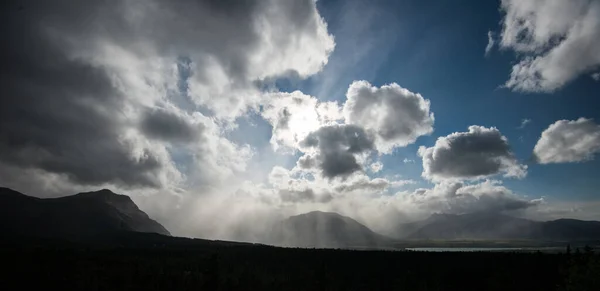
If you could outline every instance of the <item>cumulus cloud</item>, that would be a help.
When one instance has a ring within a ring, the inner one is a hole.
[[[540,204],[544,200],[538,199],[527,199],[514,193],[502,185],[500,181],[487,180],[481,183],[468,185],[456,182],[444,182],[436,185],[432,188],[428,189],[418,189],[408,195],[410,201],[421,207],[429,209],[435,212],[439,212],[453,214],[459,214],[477,212],[497,212],[521,210]]]
[[[390,153],[394,147],[403,146],[414,143],[419,136],[427,135],[433,132],[434,115],[430,111],[430,102],[419,94],[411,92],[395,83],[378,88],[365,81],[355,81],[349,87],[346,95],[347,100],[343,107],[343,111],[346,123],[361,126],[367,131],[374,133],[377,150],[383,153]]]
[[[488,44],[486,45],[485,52],[485,56],[488,56],[491,51],[493,48],[495,44],[494,36],[492,31],[488,31]]]
[[[478,179],[502,173],[507,177],[522,177],[526,175],[527,166],[519,164],[511,150],[506,137],[501,134],[495,127],[489,128],[473,125],[468,128],[469,132],[456,132],[444,137],[438,138],[434,146],[428,148],[421,146],[417,153],[422,157],[424,170],[421,176],[433,180],[456,179]]]
[[[542,164],[557,163],[581,162],[593,159],[595,153],[600,152],[600,126],[590,119],[582,118],[573,121],[567,120],[560,120],[555,122],[542,132],[541,136],[534,148],[534,155],[537,161]]]
[[[334,198],[328,193],[316,194],[313,189],[307,188],[309,189],[299,190],[279,189],[278,193],[280,197],[283,202],[291,202],[295,203],[304,202],[314,202],[325,203],[330,201]]]
[[[0,164],[14,172],[46,175],[54,180],[72,184],[73,188],[88,185],[114,185],[125,188],[140,187],[175,187],[180,183],[202,184],[223,180],[244,169],[252,150],[246,146],[234,144],[223,136],[222,122],[230,122],[258,104],[262,97],[256,82],[291,74],[303,78],[322,70],[335,44],[313,0],[293,1],[256,0],[252,1],[137,1],[121,0],[73,2],[60,0],[51,2],[31,0],[27,1],[9,1],[2,4],[0,30],[9,44],[0,54],[3,91],[0,96]],[[182,105],[181,97],[189,102],[185,108],[176,107]],[[327,105],[321,111],[330,112],[334,106]]]
[[[329,202],[335,199],[343,199],[355,194],[363,196],[371,196],[379,194],[389,189],[396,188],[415,183],[413,180],[392,180],[385,178],[371,178],[362,173],[355,173],[348,176],[347,179],[328,179],[317,176],[312,178],[308,178],[305,171],[297,168],[290,170],[277,166],[272,169],[269,178],[269,183],[273,191],[281,202],[289,202],[293,201],[298,203],[307,202],[315,202],[320,203]],[[271,202],[277,202],[277,199]]]
[[[316,131],[309,134],[300,144],[306,154],[298,163],[304,168],[316,167],[323,176],[327,178],[334,178],[339,177],[344,178],[357,171],[362,171],[363,167],[359,162],[356,155],[369,154],[374,148],[374,144],[373,137],[362,128],[354,125],[332,125],[322,127]]]
[[[380,192],[388,188],[392,183],[386,179],[380,178],[376,178],[371,180],[365,176],[359,176],[359,178],[353,180],[348,183],[343,183],[335,187],[335,190],[339,192],[350,192],[359,190],[360,191],[365,191],[370,193],[375,192]]]
[[[143,113],[141,118],[140,127],[142,133],[149,137],[167,141],[186,142],[196,141],[202,133],[204,129],[204,125],[193,120],[193,117],[181,112],[172,106],[170,110],[166,108],[157,107],[157,108],[150,109]]]
[[[502,48],[514,50],[521,58],[519,62],[513,66],[510,78],[504,86],[519,91],[550,92],[560,88],[580,75],[588,73],[600,65],[600,16],[600,2],[592,0],[556,1],[530,0],[502,0],[500,8],[505,14],[502,23],[502,30],[499,44]]]

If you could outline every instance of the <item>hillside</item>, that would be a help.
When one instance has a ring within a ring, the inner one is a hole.
[[[171,235],[165,228],[142,211],[137,206],[128,196],[116,194],[108,190],[82,193],[65,197],[44,199],[28,196],[7,188],[0,188],[0,230],[6,234],[40,237],[79,238],[123,231],[158,233],[164,235]]]
[[[335,248],[370,248],[386,246],[390,241],[390,239],[374,232],[354,219],[335,213],[316,211],[290,217],[279,224],[274,228],[271,240],[275,245],[302,247]]]
[[[425,220],[399,225],[397,229],[397,238],[410,239],[433,239],[440,240],[473,239],[499,240],[514,239],[549,240],[567,240],[600,239],[600,222],[594,221],[584,221],[572,219],[562,219],[543,222],[513,217],[498,213],[487,213],[479,212],[459,215],[449,214],[434,214]]]

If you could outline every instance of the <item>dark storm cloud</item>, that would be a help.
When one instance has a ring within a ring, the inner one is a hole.
[[[301,147],[310,148],[315,148],[319,151],[315,157],[316,162],[306,160],[301,164],[310,165],[317,164],[324,177],[330,178],[341,177],[346,177],[351,174],[362,169],[354,154],[366,153],[374,150],[374,142],[373,137],[366,133],[364,129],[360,127],[352,125],[332,125],[322,127],[318,130],[309,134],[301,143]]]
[[[159,139],[166,141],[183,142],[191,142],[197,140],[204,129],[204,124],[195,124],[189,121],[186,117],[169,110],[161,108],[155,108],[146,112],[142,117],[140,128],[146,135],[146,136]]]
[[[255,100],[248,100],[242,93],[220,96],[218,92],[232,92],[236,89],[253,90],[252,81],[273,76],[292,70],[304,77],[317,72],[326,61],[334,43],[319,15],[312,0],[294,1],[251,0],[247,1],[124,0],[54,1],[33,0],[9,1],[0,3],[0,29],[4,44],[0,49],[0,86],[0,163],[19,169],[36,169],[67,176],[73,183],[89,185],[112,183],[127,187],[138,186],[161,187],[174,175],[179,175],[165,148],[164,142],[187,142],[195,140],[207,130],[176,111],[153,109],[159,102],[170,98],[167,93],[178,87],[195,103],[213,109],[217,119],[241,115]],[[183,58],[187,59],[185,84],[178,84],[171,69]],[[202,156],[198,159],[216,166],[218,158]],[[212,137],[218,138],[218,129],[211,129]],[[297,49],[302,46],[310,46],[312,50]]]
[[[487,128],[480,126],[470,126],[468,132],[459,132],[451,134],[447,136],[438,138],[434,146],[429,148],[421,147],[419,153],[423,160],[423,176],[432,179],[467,179],[476,178],[493,175],[504,172],[506,176],[523,177],[526,173],[526,166],[519,164],[512,153],[507,139],[495,128]]]
[[[314,190],[309,188],[309,189],[300,190],[284,189],[280,189],[278,192],[280,197],[283,202],[290,202],[294,203],[307,202],[312,202],[325,203],[331,201],[333,198],[331,194],[327,193],[320,193],[316,194]]]
[[[0,94],[0,161],[24,168],[38,168],[51,172],[65,174],[75,182],[89,184],[113,182],[129,185],[158,186],[157,176],[162,162],[159,156],[150,149],[144,149],[139,159],[131,156],[130,151],[134,145],[120,140],[121,113],[119,109],[123,106],[123,97],[113,86],[105,71],[66,55],[41,27],[41,22],[45,20],[40,13],[44,7],[32,6],[26,1],[19,4],[4,3],[0,13],[1,24],[0,29],[5,41],[0,52],[0,85],[3,89]],[[79,17],[73,12],[65,12],[72,13],[76,23]],[[78,2],[71,7],[77,10]]]

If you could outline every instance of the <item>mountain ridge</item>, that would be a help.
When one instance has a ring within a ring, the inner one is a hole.
[[[169,236],[171,235],[162,225],[149,217],[146,213],[139,209],[129,196],[115,193],[107,189],[80,193],[73,195],[55,198],[41,198],[30,196],[8,188],[0,187],[0,199],[2,210],[0,214],[0,230],[6,233],[39,237],[56,237],[79,238],[120,231],[143,232],[151,232]]]
[[[367,227],[352,218],[331,212],[314,211],[292,216],[284,220],[274,227],[270,241],[276,245],[302,247],[331,248],[350,248],[379,247],[388,245],[391,239],[374,232]]]
[[[448,240],[459,239],[517,239],[550,240],[595,239],[600,239],[600,222],[564,218],[550,221],[537,221],[515,217],[500,213],[485,213],[477,212],[464,214],[434,214],[424,220],[403,224],[399,224],[396,238],[403,239],[444,239]]]

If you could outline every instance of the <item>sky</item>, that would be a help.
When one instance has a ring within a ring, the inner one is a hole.
[[[84,2],[27,0],[2,2],[0,29],[9,45],[1,48],[0,137],[0,185],[40,197],[55,197],[104,188],[128,195],[143,209],[177,235],[226,239],[252,240],[280,218],[313,210],[335,211],[354,218],[383,233],[398,224],[424,218],[433,213],[499,212],[543,221],[563,217],[600,220],[599,174],[600,130],[600,0],[513,0],[491,1],[334,1],[318,0],[177,1],[93,0]]]

